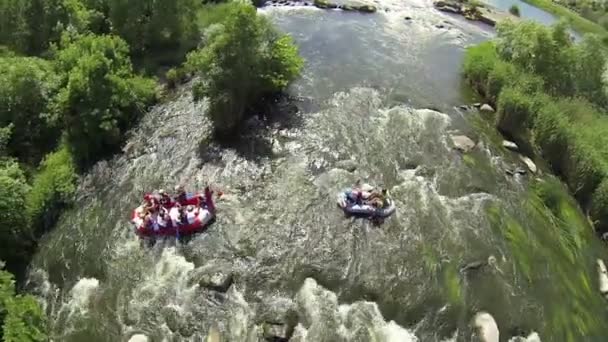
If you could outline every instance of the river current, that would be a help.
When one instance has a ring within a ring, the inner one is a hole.
[[[596,286],[595,259],[607,254],[576,207],[565,208],[576,224],[559,224],[546,208],[530,199],[529,182],[548,180],[549,175],[508,175],[505,170],[524,164],[500,146],[500,139],[480,113],[458,108],[472,100],[463,89],[460,69],[465,47],[491,37],[490,29],[434,10],[430,1],[378,0],[379,13],[367,15],[305,8],[270,8],[259,10],[295,39],[307,63],[302,76],[289,90],[292,99],[278,102],[265,122],[251,120],[247,135],[228,147],[210,139],[210,124],[204,116],[205,102],[193,103],[187,84],[166,102],[151,109],[129,136],[123,154],[97,164],[80,181],[76,207],[65,212],[56,228],[44,237],[30,270],[28,288],[44,299],[53,341],[126,341],[140,333],[155,341],[203,341],[213,329],[225,341],[261,341],[266,336],[288,333],[293,341],[471,341],[470,319],[478,311],[490,312],[496,320],[504,342],[536,332],[543,341],[604,341],[608,333],[606,305]],[[171,238],[151,246],[142,245],[132,231],[127,219],[146,191],[183,184],[195,191],[208,183],[226,194],[218,201],[218,220],[206,231],[179,245]],[[389,188],[398,206],[396,214],[379,225],[363,220],[345,218],[334,202],[338,193],[359,179]],[[478,146],[465,156],[453,148],[451,135],[470,136]],[[480,267],[465,271],[460,268],[472,263]]]

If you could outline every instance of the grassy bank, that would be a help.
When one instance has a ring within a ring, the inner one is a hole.
[[[559,17],[567,19],[572,28],[579,33],[583,34],[588,33],[598,34],[604,36],[607,32],[602,26],[587,19],[582,17],[581,15],[574,11],[558,4],[550,0],[522,0],[522,1],[551,13]]]
[[[601,42],[597,37],[589,37],[579,44],[570,43],[562,25],[550,29],[537,24],[528,22],[518,24],[506,23],[498,27],[498,40],[482,43],[467,50],[464,65],[465,76],[474,89],[488,101],[498,106],[494,124],[498,129],[517,140],[528,142],[546,159],[551,167],[565,182],[583,209],[591,216],[596,228],[602,231],[608,230],[608,149],[608,117],[605,112],[607,100],[602,77],[604,54]]]

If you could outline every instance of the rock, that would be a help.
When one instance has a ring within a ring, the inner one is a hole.
[[[475,108],[479,108],[478,109],[480,108],[482,104],[480,103],[474,103],[471,105]]]
[[[479,110],[482,112],[489,113],[493,113],[494,111],[494,109],[488,104],[484,104],[480,106]]]
[[[469,106],[465,105],[460,105],[459,108],[466,111],[469,110]]]
[[[434,7],[438,10],[440,11],[458,14],[462,14],[462,8],[460,4],[454,1],[448,1],[438,0],[433,3]]]
[[[519,158],[521,161],[525,163],[528,168],[532,173],[536,173],[537,171],[537,167],[535,163],[528,157],[521,155],[520,154]]]
[[[412,20],[412,18],[408,16],[407,16],[403,19],[410,21],[408,20]]]
[[[505,140],[503,140],[502,145],[504,147],[510,150],[514,151],[518,151],[518,147],[517,144],[511,141]]]
[[[337,5],[329,2],[325,0],[314,0],[314,6],[318,7],[316,8],[327,9],[333,9],[337,8]]]
[[[514,174],[514,171],[508,169],[504,171],[506,172],[505,173],[511,176],[515,175]]]
[[[483,312],[478,312],[475,316],[473,320],[473,326],[476,330],[477,336],[481,342],[499,342],[499,331],[496,323],[493,317],[489,313]]]
[[[358,166],[357,162],[356,162],[352,160],[341,160],[336,163],[336,167],[340,168],[352,173],[353,172],[356,170]]]
[[[353,6],[354,8],[360,12],[367,13],[374,13],[378,10],[377,9],[375,6],[371,5],[363,5],[359,6]]]
[[[475,262],[471,262],[460,268],[460,272],[462,273],[466,272],[470,270],[476,270],[482,268],[482,267],[487,265],[487,262],[485,261],[477,261]]]
[[[149,340],[147,336],[143,334],[136,334],[132,336],[131,336],[128,342],[148,342]]]
[[[598,259],[596,260],[597,266],[598,277],[599,285],[599,289],[601,294],[607,299],[608,299],[608,272],[604,263],[602,259]]]
[[[205,342],[221,342],[220,334],[218,329],[214,326],[213,325],[210,329]]]
[[[527,173],[526,170],[520,167],[517,167],[513,172],[517,174],[524,175]]]
[[[226,292],[232,284],[234,280],[231,265],[230,263],[215,259],[214,262],[210,262],[204,266],[201,267],[194,270],[189,280],[189,286],[197,284],[201,287],[220,292]]]
[[[179,311],[174,307],[171,306],[167,306],[162,309],[162,315],[168,328],[173,332],[175,332],[179,331],[180,324],[181,320],[181,316]]]
[[[441,24],[437,24],[436,26],[435,24],[435,27],[441,29],[445,28],[445,25]]]
[[[279,342],[288,341],[291,336],[293,332],[293,328],[291,328],[286,324],[269,323],[267,322],[263,324],[263,334],[264,338],[268,341]]]
[[[466,153],[470,151],[475,147],[475,143],[468,137],[463,135],[457,135],[455,136],[451,136],[452,141],[455,149],[464,153]]]

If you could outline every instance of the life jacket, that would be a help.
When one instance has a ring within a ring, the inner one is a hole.
[[[168,221],[165,217],[167,216],[158,215],[157,220],[156,220],[159,227],[162,228],[166,228],[168,223]]]
[[[192,193],[187,193],[183,196],[179,196],[175,199],[179,204],[183,206],[192,205],[199,206],[200,204],[200,199],[198,194]]]
[[[188,224],[192,224],[195,223],[198,217],[198,213],[199,213],[198,209],[195,209],[195,210],[187,212],[186,215]]]
[[[175,227],[180,224],[181,224],[181,220],[179,208],[177,207],[172,207],[169,211],[169,215],[172,225]]]

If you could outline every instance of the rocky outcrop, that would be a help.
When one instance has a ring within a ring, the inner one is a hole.
[[[148,342],[149,340],[149,339],[146,335],[140,334],[136,334],[132,336],[131,336],[128,342]]]
[[[433,4],[436,9],[441,11],[446,12],[457,14],[462,14],[463,12],[463,8],[461,4],[459,2],[453,1],[438,0],[433,3]]]
[[[496,322],[493,317],[489,313],[485,312],[478,312],[475,316],[473,320],[472,324],[476,331],[477,336],[479,339],[479,341],[486,342],[499,342],[499,331]]]
[[[463,135],[455,135],[450,137],[453,143],[455,149],[461,152],[465,153],[469,152],[476,146],[475,142],[468,137]]]
[[[438,0],[434,2],[434,7],[438,10],[450,13],[463,15],[466,19],[481,22],[493,26],[498,22],[507,18],[514,20],[519,18],[507,12],[503,12],[493,8],[490,8],[486,5],[480,6],[476,4],[469,4],[465,1],[449,0]]]

